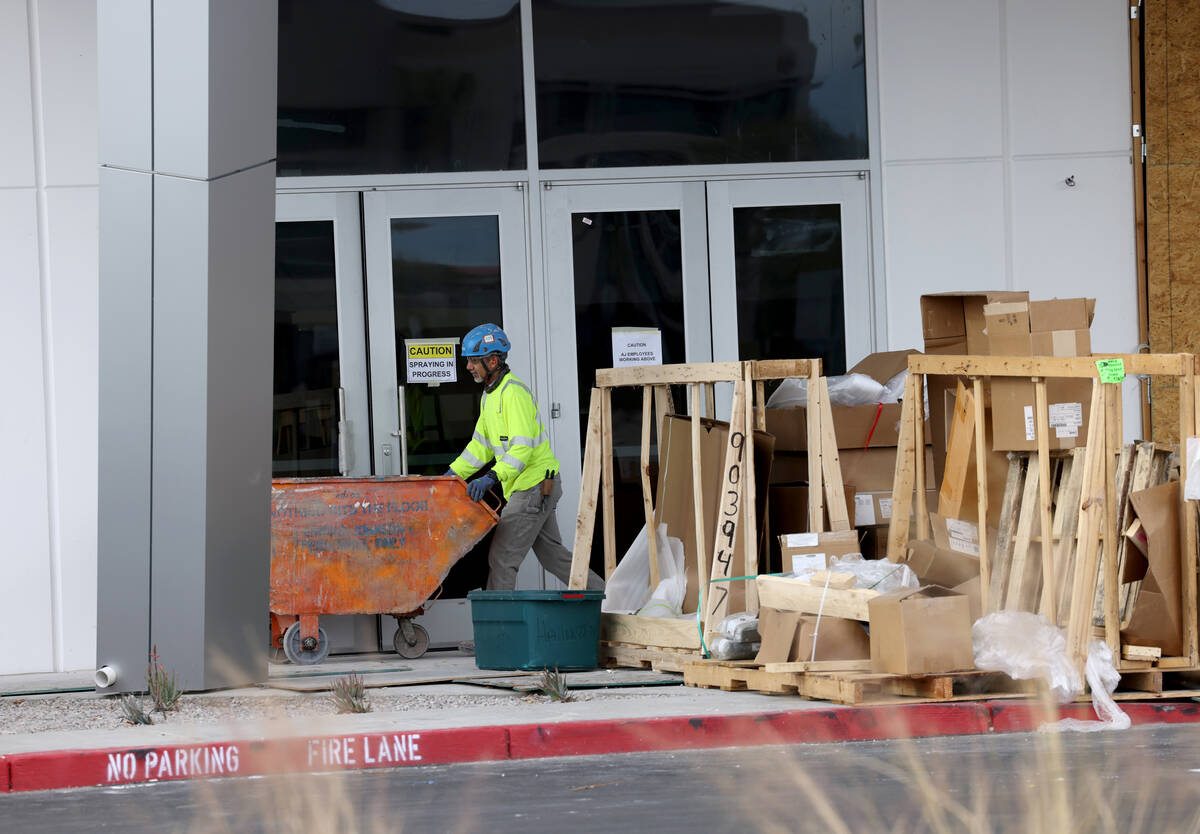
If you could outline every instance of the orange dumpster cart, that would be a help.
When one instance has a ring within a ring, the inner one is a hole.
[[[272,484],[271,523],[270,610],[271,644],[295,664],[319,664],[329,653],[328,637],[319,624],[319,615],[348,614],[390,614],[398,620],[394,649],[405,659],[423,655],[430,641],[427,631],[412,620],[436,594],[451,567],[498,523],[497,509],[469,499],[464,481],[452,476],[410,477],[273,479]]]

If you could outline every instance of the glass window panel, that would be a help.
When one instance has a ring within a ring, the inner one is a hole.
[[[682,0],[533,0],[539,161],[542,169],[858,159],[868,157],[862,0],[754,0],[719,2]]]
[[[273,477],[315,476],[337,474],[337,390],[340,386],[334,230],[333,221],[277,222],[276,227],[276,252],[273,407]]]
[[[684,315],[680,211],[673,210],[578,213],[572,215],[575,314],[581,439],[586,434],[587,412],[596,369],[613,366],[612,327],[650,327],[662,330],[663,364],[685,363]],[[614,512],[618,554],[633,541],[644,522],[640,474],[642,399],[640,389],[616,388],[612,395],[614,466]],[[603,539],[598,535],[593,539],[592,568],[603,576]],[[656,480],[657,444],[651,444],[652,480]]]
[[[739,351],[739,359],[821,358],[827,375],[842,374],[846,369],[845,327],[840,206],[836,204],[734,208],[733,215]]]
[[[401,385],[406,379],[405,339],[460,338],[474,326],[489,321],[503,326],[498,216],[399,218],[391,220],[392,267],[397,365]],[[470,440],[477,420],[482,388],[473,381],[460,360],[457,381],[438,385],[408,384],[405,389],[409,474],[441,476]],[[465,597],[468,591],[486,586],[489,535],[453,567],[443,584],[443,595],[449,598]]]
[[[518,0],[479,0],[449,3],[427,0],[279,0],[278,111],[277,136],[279,176],[499,170],[525,167],[524,109]]]

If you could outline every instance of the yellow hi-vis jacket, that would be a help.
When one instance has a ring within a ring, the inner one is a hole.
[[[496,460],[493,470],[498,478],[506,500],[513,491],[527,489],[541,482],[549,471],[557,474],[560,464],[550,448],[548,433],[541,423],[539,411],[529,388],[509,371],[495,390],[482,396],[479,416],[472,439],[450,467],[458,477],[467,479],[492,460]]]

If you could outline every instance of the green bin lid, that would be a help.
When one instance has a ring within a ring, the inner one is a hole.
[[[572,591],[568,590],[532,590],[498,591],[473,590],[468,593],[468,599],[474,601],[553,601],[557,600],[570,601],[591,601],[604,599],[605,595],[603,591],[593,590]]]

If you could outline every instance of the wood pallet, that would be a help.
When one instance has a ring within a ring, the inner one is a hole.
[[[601,666],[640,669],[650,669],[657,672],[683,672],[686,665],[701,659],[700,651],[693,650],[607,642],[601,640],[599,650],[599,661]]]
[[[985,693],[1011,694],[1016,689],[1028,691],[1027,685],[1012,681],[1000,673],[972,671],[922,676],[905,676],[865,671],[775,672],[750,662],[695,661],[687,664],[683,669],[684,685],[730,691],[755,691],[766,694],[790,695],[848,705],[860,705],[910,699],[938,701],[983,697]]]

